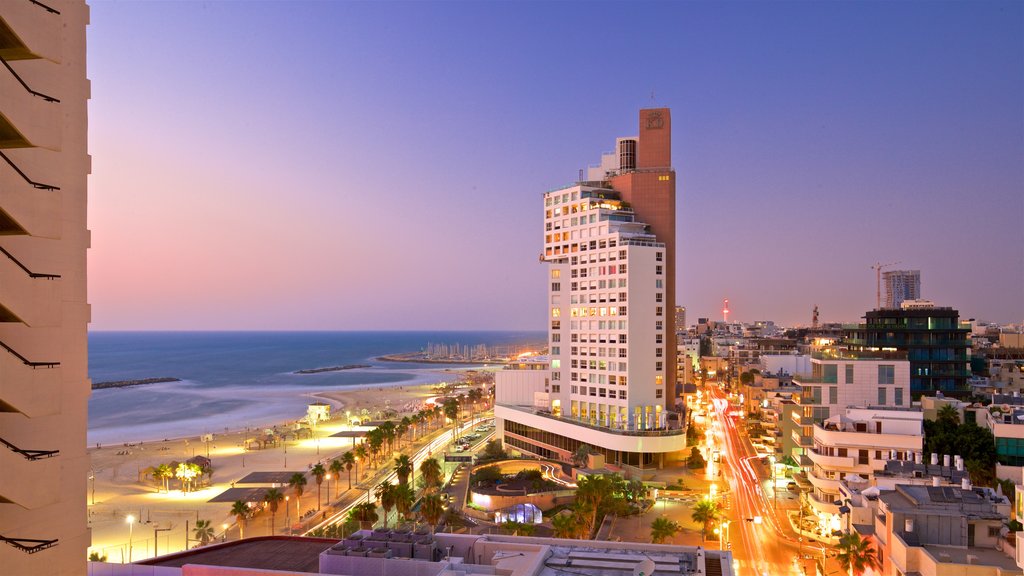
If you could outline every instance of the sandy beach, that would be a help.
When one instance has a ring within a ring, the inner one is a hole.
[[[133,560],[153,556],[155,542],[159,555],[184,549],[197,519],[210,520],[218,537],[236,521],[230,514],[231,503],[213,503],[207,502],[252,472],[306,472],[319,461],[326,465],[352,447],[354,440],[330,437],[339,431],[364,429],[350,426],[346,414],[372,419],[380,418],[386,409],[398,411],[399,417],[417,412],[434,393],[438,382],[459,380],[463,373],[455,370],[435,370],[433,383],[350,386],[340,389],[303,394],[306,398],[332,404],[332,420],[317,426],[315,438],[292,439],[272,448],[243,450],[246,440],[262,434],[265,429],[288,430],[305,414],[301,412],[286,421],[262,422],[252,426],[228,426],[228,432],[215,433],[211,442],[201,441],[202,429],[186,437],[159,441],[137,442],[129,440],[88,450],[92,469],[87,497],[93,545],[90,550],[106,555],[110,561],[118,562],[127,557],[130,536]],[[185,494],[177,489],[178,481],[171,479],[172,490],[168,493],[146,474],[146,469],[171,462],[183,462],[195,456],[208,456],[214,469],[210,485]],[[297,520],[293,494],[276,514],[277,533]],[[262,514],[247,522],[245,536],[269,533],[270,514]],[[310,477],[298,511],[303,514],[317,506],[317,485]],[[343,471],[341,479],[324,482],[322,500],[328,500],[328,483],[333,499],[339,489],[348,489],[347,473]],[[238,537],[238,528],[229,530],[230,537]],[[127,521],[129,514],[136,519],[130,528]]]

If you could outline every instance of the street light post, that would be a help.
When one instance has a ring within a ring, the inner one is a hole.
[[[325,476],[327,483],[327,505],[330,505],[330,482],[332,477],[330,473],[327,473]]]
[[[132,547],[133,531],[133,527],[135,519],[133,515],[127,515],[126,520],[129,526],[129,532],[128,563],[132,563]]]
[[[286,514],[285,512],[286,523],[289,516],[289,503],[290,497],[286,495],[285,497],[286,505]],[[298,500],[297,502],[297,511],[299,507],[299,505]],[[290,526],[288,529],[288,533],[290,534]]]
[[[771,467],[771,480],[773,492],[773,503],[774,513],[777,514],[777,491],[776,468],[776,460],[774,455],[769,455],[769,460]]]

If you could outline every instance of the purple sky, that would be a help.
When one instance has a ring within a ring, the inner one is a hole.
[[[923,296],[983,321],[1024,322],[1024,10],[1020,2],[922,3],[328,3],[135,3],[94,1],[89,31],[90,129],[93,172],[90,182],[90,298],[95,329],[543,329],[546,310],[544,268],[536,261],[542,245],[542,191],[571,182],[620,136],[635,135],[638,108],[652,105],[672,107],[679,224],[678,302],[689,308],[689,318],[718,317],[722,298],[729,297],[734,320],[808,324],[816,303],[823,321],[854,321],[875,304],[874,262],[903,262],[898,268],[921,269]]]

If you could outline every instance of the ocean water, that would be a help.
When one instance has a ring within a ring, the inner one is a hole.
[[[544,332],[94,332],[89,334],[89,375],[94,382],[173,377],[183,381],[94,391],[89,402],[89,445],[157,440],[255,426],[263,426],[302,416],[313,393],[352,387],[398,385],[437,382],[444,378],[437,372],[453,365],[381,362],[374,358],[381,355],[422,350],[428,342],[463,345],[541,343],[546,339]],[[348,364],[370,364],[370,368],[306,375],[292,374],[298,370]]]

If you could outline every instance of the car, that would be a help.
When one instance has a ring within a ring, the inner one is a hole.
[[[787,490],[791,491],[792,492],[798,492],[798,487],[796,483],[791,481],[787,483]]]
[[[466,451],[466,447],[462,445],[457,445],[454,449],[455,452],[464,452]]]

